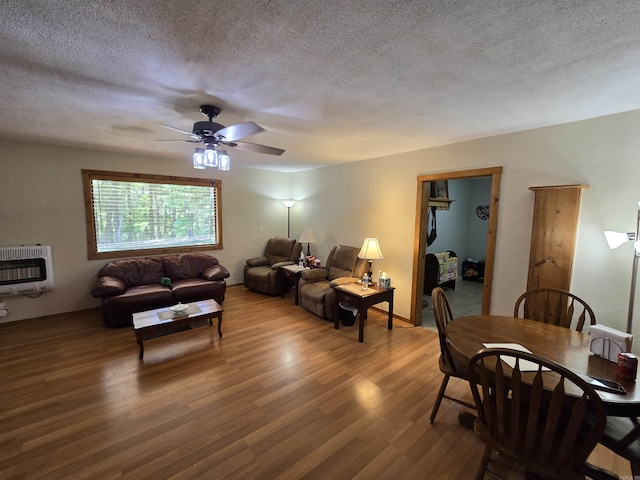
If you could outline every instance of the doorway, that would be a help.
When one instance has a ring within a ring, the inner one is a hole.
[[[482,287],[482,314],[488,314],[490,310],[493,271],[498,213],[498,205],[502,167],[490,167],[479,169],[446,172],[417,176],[416,230],[414,237],[414,249],[412,294],[411,321],[416,326],[422,324],[422,306],[424,282],[425,256],[427,248],[426,242],[428,227],[428,214],[430,206],[430,199],[431,183],[460,179],[467,179],[489,177],[491,181],[491,194],[489,208],[488,228],[485,257],[484,280]]]

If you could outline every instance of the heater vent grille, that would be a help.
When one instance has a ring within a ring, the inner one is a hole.
[[[53,289],[55,285],[51,251],[51,246],[33,245],[35,246],[16,246],[0,247],[0,297],[19,295],[38,294]]]
[[[42,246],[38,245],[36,246],[24,246],[0,247],[0,261],[19,260],[25,259],[44,258],[51,255],[51,246]]]

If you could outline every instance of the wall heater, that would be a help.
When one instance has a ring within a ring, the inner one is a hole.
[[[34,246],[16,246],[0,247],[0,297],[19,295],[37,294],[53,289],[55,284],[51,250],[51,246],[32,245]]]

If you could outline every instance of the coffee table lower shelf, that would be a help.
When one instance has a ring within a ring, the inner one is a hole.
[[[140,350],[139,357],[142,361],[144,354],[144,341],[184,331],[186,327],[194,328],[200,326],[204,320],[208,321],[209,327],[213,325],[213,318],[218,318],[218,333],[220,338],[222,337],[221,326],[223,309],[215,300],[205,300],[190,303],[188,309],[181,313],[175,313],[168,307],[139,312],[133,314],[133,326],[136,339]]]

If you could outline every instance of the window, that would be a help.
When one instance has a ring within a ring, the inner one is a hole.
[[[176,251],[213,250],[222,248],[221,221],[221,180],[214,180],[87,170],[82,170],[87,224],[88,259],[110,258],[151,254],[162,254]]]

